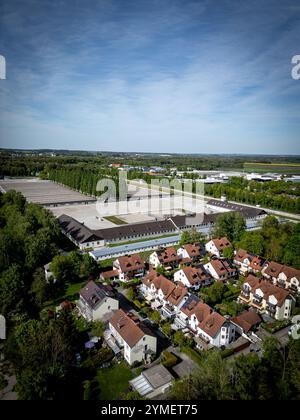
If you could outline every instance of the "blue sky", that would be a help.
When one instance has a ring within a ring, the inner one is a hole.
[[[300,81],[291,78],[291,57],[300,53],[300,5],[298,0],[253,0],[249,1],[233,0],[69,0],[1,0],[0,15],[0,54],[5,56],[7,64],[7,80],[0,80],[0,147],[193,153],[241,153],[300,154]]]

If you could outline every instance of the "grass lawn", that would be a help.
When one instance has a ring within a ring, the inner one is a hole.
[[[124,225],[128,223],[126,222],[125,221],[121,219],[116,216],[107,216],[102,218],[104,218],[104,219],[109,221],[117,225]]]
[[[66,300],[73,301],[78,300],[79,296],[79,292],[82,287],[87,283],[87,280],[83,281],[80,281],[76,283],[70,284],[69,284],[65,293],[56,299],[52,301],[45,302],[45,303],[43,307],[46,308],[52,307],[57,305],[63,301]]]
[[[97,377],[100,389],[100,400],[115,400],[119,399],[121,395],[127,391],[129,386],[128,382],[135,377],[139,373],[134,374],[129,367],[125,362],[121,362],[120,364],[116,364],[109,368],[99,370]]]
[[[184,353],[192,359],[195,363],[200,364],[202,362],[202,358],[198,351],[190,347],[182,347],[181,350]]]

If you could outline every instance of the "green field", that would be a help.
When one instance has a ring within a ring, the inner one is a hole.
[[[251,172],[263,172],[261,173],[269,172],[273,172],[285,174],[300,174],[300,164],[296,163],[269,163],[249,162],[245,162],[244,165],[244,170]]]
[[[116,216],[107,216],[102,218],[104,218],[104,219],[109,221],[117,225],[124,225],[128,223],[126,222],[125,221],[121,219]]]
[[[129,386],[129,380],[133,379],[135,376],[129,367],[125,362],[121,362],[120,364],[116,364],[109,368],[99,370],[97,375],[97,379],[99,384],[100,392],[100,400],[118,400],[122,394],[123,394],[128,390]]]

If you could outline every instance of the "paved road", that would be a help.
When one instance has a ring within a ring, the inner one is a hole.
[[[290,218],[295,219],[300,221],[300,215],[296,214],[292,214],[290,213],[277,210],[270,209],[268,208],[260,207],[261,209],[278,216]],[[187,192],[183,193],[188,197],[194,197],[197,199],[201,199],[201,200],[205,199],[206,201],[212,199],[222,202],[222,200],[217,198],[211,197],[204,195],[192,193],[185,193]],[[233,201],[228,201],[228,203],[230,203],[238,205],[242,205],[246,207],[252,208],[256,208],[257,210],[257,206]],[[139,188],[143,188],[143,185],[133,181],[129,181],[129,183],[130,183],[139,187]],[[163,192],[170,193],[170,189],[165,187],[161,187],[161,191]]]

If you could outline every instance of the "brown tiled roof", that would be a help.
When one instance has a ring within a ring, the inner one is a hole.
[[[287,278],[288,283],[293,277],[296,277],[300,282],[300,270],[295,269],[291,267],[286,266],[272,261],[268,265],[264,272],[268,275],[272,277],[277,278],[282,271],[286,276]]]
[[[236,254],[233,260],[243,263],[244,260],[247,259],[249,260],[249,266],[254,269],[260,271],[261,271],[266,261],[265,259],[261,257],[251,253],[248,253],[246,250],[240,249],[236,252]]]
[[[123,273],[137,270],[144,269],[145,265],[143,260],[140,255],[138,253],[128,256],[122,256],[118,257],[117,261],[119,262],[121,270]]]
[[[229,240],[225,237],[220,238],[212,239],[213,242],[216,247],[219,251],[221,251],[228,247],[231,247],[232,245]]]
[[[147,276],[143,279],[143,283],[148,287],[150,287],[152,283],[157,291],[158,290],[161,289],[165,297],[167,298],[176,287],[176,285],[171,281],[162,275],[157,273],[156,270],[151,270]]]
[[[118,309],[112,317],[109,322],[116,330],[128,345],[132,348],[137,344],[144,335],[149,335],[153,336],[153,334],[145,325],[138,321],[138,319],[130,314],[125,313],[122,309]]]
[[[180,303],[183,298],[187,295],[188,291],[188,289],[187,288],[180,285],[176,285],[178,286],[174,288],[167,298],[168,302],[176,306]]]
[[[195,244],[187,244],[183,245],[183,247],[186,251],[188,254],[190,258],[196,258],[201,256],[201,251],[202,253],[203,249],[202,245],[198,243],[193,243]]]
[[[180,259],[180,258],[177,254],[176,249],[173,247],[170,247],[156,251],[158,259],[162,265],[167,263],[179,261]]]
[[[283,306],[282,305],[289,295],[289,291],[282,289],[282,288],[272,284],[269,280],[260,279],[252,275],[249,275],[246,280],[245,282],[249,284],[251,288],[251,293],[255,293],[257,289],[260,289],[263,293],[263,298],[268,302],[268,298],[272,295],[277,299],[278,303],[279,306]]]
[[[223,275],[227,275],[227,273],[234,272],[236,271],[236,268],[232,267],[232,266],[228,260],[224,259],[212,259],[210,262],[210,263],[219,276]]]
[[[238,325],[242,328],[244,332],[248,332],[254,327],[260,323],[262,322],[262,320],[260,316],[254,311],[248,310],[250,311],[245,311],[239,315],[233,318],[232,321]]]
[[[240,249],[236,252],[236,256],[235,254],[234,259],[235,260],[241,263],[245,260],[244,259],[248,258],[250,262],[250,256],[246,250]]]
[[[192,285],[199,284],[204,281],[211,278],[211,274],[207,273],[203,266],[199,266],[197,267],[183,267],[182,269],[190,284]]]
[[[108,271],[102,272],[100,273],[100,277],[104,278],[105,279],[109,279],[115,277],[117,277],[119,274],[117,270],[110,270]]]
[[[199,304],[200,300],[196,295],[190,295],[187,300],[181,308],[181,312],[182,312],[190,318],[192,314],[193,314],[196,307]]]
[[[216,336],[220,329],[226,321],[226,319],[218,313],[217,312],[213,312],[201,322],[199,326],[202,330],[212,338]]]
[[[194,309],[193,313],[196,317],[199,323],[201,323],[207,319],[213,312],[213,311],[208,305],[201,301],[200,301]]]

